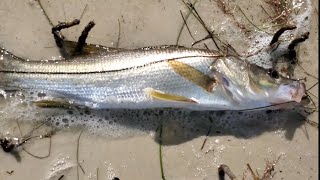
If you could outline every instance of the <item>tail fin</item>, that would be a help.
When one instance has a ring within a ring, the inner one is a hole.
[[[5,49],[0,47],[0,73],[8,70],[9,68],[10,70],[9,64],[11,64],[11,62],[16,60],[20,60],[22,59],[18,57],[9,52]],[[1,75],[0,77],[1,79]]]

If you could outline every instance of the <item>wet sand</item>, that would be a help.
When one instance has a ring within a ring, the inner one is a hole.
[[[193,132],[188,132],[172,119],[164,121],[162,132],[162,151],[163,171],[166,179],[218,179],[217,170],[219,165],[224,164],[229,166],[238,179],[242,179],[245,172],[245,179],[253,179],[247,168],[247,163],[262,176],[267,160],[274,161],[280,156],[280,160],[276,163],[274,179],[317,179],[319,166],[318,161],[318,129],[305,122],[301,116],[288,114],[280,125],[272,124],[266,128],[259,120],[245,122],[241,125],[253,131],[245,133],[238,133],[237,128],[243,127],[233,127],[237,130],[223,132],[223,129],[212,129],[202,150],[202,146],[210,126],[199,123],[199,128],[195,128]],[[79,136],[83,128],[70,127],[57,130],[51,137],[51,151],[49,157],[42,159],[35,158],[20,150],[17,157],[0,150],[0,179],[61,179],[65,180],[76,179],[79,173],[79,179],[111,179],[116,176],[122,179],[161,179],[161,173],[159,153],[159,132],[156,128],[145,131],[124,125],[123,129],[135,129],[120,137],[114,137],[98,134],[93,134],[85,128],[79,141]],[[82,23],[78,26],[63,31],[64,36],[71,40],[76,40],[83,28],[90,20],[94,20],[96,24],[89,37],[87,42],[115,47],[118,39],[118,18],[121,26],[119,47],[128,48],[167,44],[175,44],[179,30],[183,22],[179,10],[186,7],[179,1],[149,1],[133,2],[129,1],[107,2],[97,0],[95,1],[63,2],[42,1],[43,6],[51,20],[56,23],[65,19],[70,20],[80,17],[87,4],[87,8],[81,19]],[[51,35],[51,27],[36,1],[15,1],[0,1],[0,45],[20,57],[31,59],[47,59],[58,58],[59,52]],[[316,9],[311,19],[311,26],[309,39],[299,47],[299,59],[303,68],[309,73],[318,77],[318,9]],[[49,138],[28,142],[25,146],[28,151],[44,157],[48,152]],[[216,4],[202,1],[198,4],[199,12],[203,13],[204,19],[211,27],[224,17],[211,18],[214,14],[210,8]],[[7,119],[1,115],[1,135],[11,135],[20,136],[15,119]],[[36,123],[19,119],[21,129],[25,135],[34,128]],[[198,40],[206,35],[198,24],[192,24],[196,20],[191,20],[190,29],[194,30],[194,35]],[[185,29],[181,37],[181,45],[189,46],[193,42]],[[52,127],[43,126],[34,134],[44,134],[51,131]],[[317,96],[313,100],[318,104],[318,84],[309,91]],[[318,80],[308,76],[306,87],[311,87]],[[311,121],[318,122],[318,112],[307,117]],[[242,3],[240,7],[250,7],[257,8],[259,5]],[[251,18],[262,16],[260,8]],[[297,73],[306,76],[302,70],[297,67]],[[76,165],[78,160],[83,170]]]

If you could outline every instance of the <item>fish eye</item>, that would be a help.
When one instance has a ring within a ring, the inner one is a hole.
[[[274,69],[268,69],[268,72],[269,76],[275,79],[278,79],[279,78],[279,74],[278,71],[277,71]]]

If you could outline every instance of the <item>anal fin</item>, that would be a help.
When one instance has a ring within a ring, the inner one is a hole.
[[[75,106],[75,105],[67,101],[59,100],[40,100],[38,101],[32,101],[32,103],[38,107],[43,108],[56,108],[69,109]]]
[[[153,98],[160,100],[169,101],[177,102],[194,103],[198,103],[197,101],[191,98],[188,98],[183,96],[172,94],[165,93],[161,91],[155,90],[151,88],[146,88],[145,91],[147,94]]]

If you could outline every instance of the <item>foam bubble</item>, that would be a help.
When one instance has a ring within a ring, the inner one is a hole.
[[[157,130],[162,123],[169,140],[172,137],[183,137],[183,139],[190,139],[207,134],[209,128],[212,127],[212,133],[219,135],[230,134],[241,137],[249,137],[261,134],[266,131],[276,130],[283,127],[287,120],[286,118],[288,113],[295,113],[294,111],[288,110],[265,111],[265,110],[253,112],[219,111],[194,111],[178,109],[159,109],[137,110],[122,109],[106,110],[70,109],[45,109],[36,107],[30,104],[19,106],[21,102],[18,100],[14,103],[11,99],[11,105],[7,105],[0,115],[9,119],[15,119],[21,121],[35,121],[44,120],[59,128],[71,128],[80,126],[85,127],[93,133],[111,137],[127,137],[146,133],[151,134]]]

